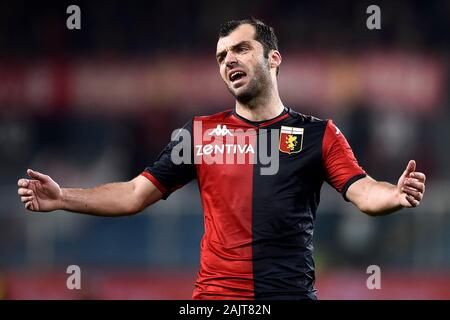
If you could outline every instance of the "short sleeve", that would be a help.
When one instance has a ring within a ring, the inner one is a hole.
[[[346,193],[351,184],[362,178],[364,178],[367,174],[359,165],[350,146],[342,132],[333,124],[332,120],[328,120],[326,126],[322,146],[322,155],[325,173],[326,175],[326,181],[339,192],[343,195],[344,198],[347,202]]]
[[[184,141],[189,147],[188,149],[180,148],[180,157],[182,157],[184,152],[190,152],[189,161],[183,162],[179,164],[174,163],[172,156],[172,152],[176,146],[183,142],[186,137],[181,135],[175,140],[171,141],[162,151],[157,158],[153,165],[146,167],[144,171],[140,174],[150,180],[163,194],[163,199],[166,199],[171,193],[180,188],[192,180],[196,178],[196,168],[193,161],[192,148],[192,121],[190,121],[181,129],[184,129],[186,134],[189,134],[190,141]]]

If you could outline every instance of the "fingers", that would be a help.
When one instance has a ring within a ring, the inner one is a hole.
[[[405,179],[404,186],[406,186],[416,190],[422,193],[425,191],[425,185],[424,183],[419,181],[415,179]]]
[[[34,199],[35,201],[34,193],[32,189],[29,189],[32,187],[31,182],[33,182],[28,179],[19,179],[17,183],[18,187],[18,194],[20,197],[21,202],[22,202],[27,210],[34,211],[35,209],[33,203]],[[39,180],[45,180],[46,178],[45,176],[38,172],[29,169],[28,168],[27,173],[31,178]]]
[[[18,194],[20,197],[21,202],[25,204],[25,208],[29,210],[33,210],[33,205],[32,203],[34,199],[34,195],[32,190],[25,188],[19,188],[18,190]],[[18,184],[20,185],[24,185],[24,183],[21,183],[19,180]]]
[[[420,203],[422,201],[425,190],[425,184],[426,178],[425,174],[419,172],[415,172],[416,168],[416,163],[414,160],[410,160],[402,176],[403,180],[403,186],[401,186],[401,192],[405,194],[405,198],[408,203],[411,207],[417,207]]]
[[[410,204],[413,207],[417,207],[420,203],[419,201],[414,198],[414,197],[410,195],[406,195],[406,199]]]
[[[405,195],[407,201],[411,207],[417,207],[423,199],[423,195],[425,191],[425,184],[424,182],[426,176],[421,173],[414,173],[410,175],[415,177],[413,178],[406,178],[403,186],[401,190]]]
[[[48,176],[45,175],[39,172],[29,169],[28,168],[27,173],[31,178],[38,180],[43,181],[44,181],[48,180]]]
[[[18,195],[23,196],[32,195],[32,190],[25,188],[19,188],[18,191]]]
[[[408,187],[404,187],[403,190],[403,191],[406,195],[411,197],[415,200],[419,201],[419,202],[421,201],[423,197],[423,193],[416,190]]]
[[[411,160],[408,164],[407,168],[405,171],[405,179],[401,191],[405,193],[405,197],[407,201],[411,207],[417,207],[420,203],[422,201],[425,190],[425,185],[426,177],[424,173],[418,172],[413,172],[416,168],[415,161]]]
[[[30,202],[25,203],[25,208],[28,210],[34,211],[32,210],[34,210],[32,201],[28,201]]]
[[[407,168],[405,170],[405,175],[408,176],[408,175],[416,170],[416,164],[415,160],[410,160],[408,163]]]
[[[19,179],[18,182],[18,187],[24,187],[24,188],[28,187],[29,183],[29,180],[27,179]]]
[[[31,201],[35,198],[32,196],[22,196],[21,198],[21,202],[26,204],[26,203]]]
[[[416,179],[421,182],[425,182],[426,181],[426,177],[425,174],[424,174],[420,172],[414,172],[410,174],[410,177]]]

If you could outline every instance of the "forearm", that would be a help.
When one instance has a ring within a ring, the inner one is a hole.
[[[374,180],[369,186],[366,194],[366,198],[359,204],[360,210],[370,215],[375,216],[386,215],[392,213],[401,209],[402,207],[399,200],[399,195],[396,186],[392,184],[385,182],[379,182]]]
[[[61,209],[74,212],[100,216],[120,216],[133,214],[139,211],[140,209],[138,204],[134,203],[132,195],[135,187],[133,183],[129,182],[122,182],[118,183],[111,183],[87,189],[63,188],[61,194]]]
[[[400,197],[397,186],[391,184],[386,182],[379,182],[368,176],[355,182],[349,188],[346,195],[349,200],[363,212],[369,215],[374,216],[386,215],[396,211],[402,208]]]
[[[346,197],[363,212],[373,216],[386,215],[396,211],[402,208],[408,208],[417,207],[420,203],[423,197],[425,190],[425,184],[426,176],[421,172],[415,172],[416,165],[414,160],[410,160],[405,170],[399,179],[396,186],[386,182],[379,182],[368,176],[365,177],[351,184],[346,193]]]

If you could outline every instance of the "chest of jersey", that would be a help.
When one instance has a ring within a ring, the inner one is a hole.
[[[198,177],[203,189],[209,185],[218,187],[219,191],[224,188],[240,188],[249,183],[255,181],[270,185],[273,192],[296,193],[316,188],[323,181],[322,158],[322,142],[324,127],[322,123],[304,123],[296,119],[288,118],[283,121],[267,126],[259,127],[228,121],[222,123],[210,122],[194,122],[194,160],[196,165]],[[263,187],[256,184],[256,188]]]

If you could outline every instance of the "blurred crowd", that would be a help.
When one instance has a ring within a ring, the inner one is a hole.
[[[217,2],[202,0],[172,1],[136,1],[132,3],[124,1],[85,1],[52,3],[48,1],[30,2],[24,0],[14,1],[3,0],[0,4],[0,36],[1,56],[7,57],[11,55],[33,59],[37,57],[83,55],[88,56],[126,54],[134,55],[168,51],[185,52],[213,50],[219,24],[230,19],[239,19],[252,16],[264,19],[276,27],[282,49],[302,48],[315,49],[359,50],[363,48],[391,46],[419,50],[448,51],[448,19],[450,8],[449,2],[444,0],[428,1],[355,1],[347,0],[336,2],[321,0],[316,1],[274,0],[225,1]],[[82,13],[81,31],[68,33],[63,27],[69,15],[64,13],[70,4],[78,4]],[[382,29],[369,34],[365,28],[367,18],[366,8],[373,3],[380,6],[382,14]]]

